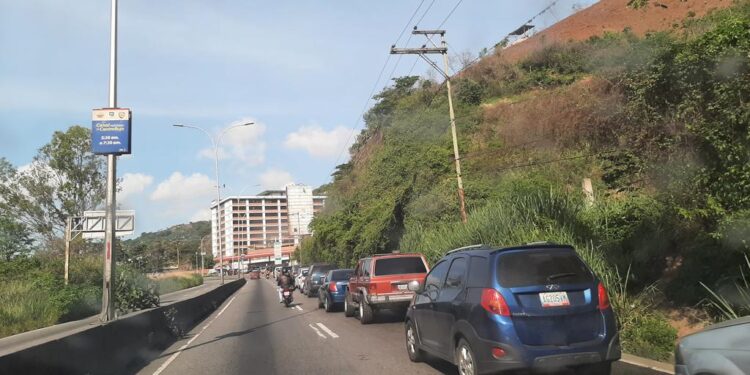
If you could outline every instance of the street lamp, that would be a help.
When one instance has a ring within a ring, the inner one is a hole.
[[[194,126],[181,124],[174,124],[173,127],[185,128],[189,128],[201,131],[207,135],[211,142],[214,149],[215,163],[215,173],[217,192],[216,190],[217,198],[216,202],[217,214],[217,235],[220,228],[220,205],[221,199],[219,173],[219,158],[218,154],[219,150],[219,145],[223,136],[230,130],[235,128],[253,125],[254,121],[236,125],[224,129],[219,135],[218,137],[214,137],[211,133],[202,128]],[[223,251],[221,247],[222,235],[219,235],[217,239],[217,244],[220,254],[221,272],[221,276],[220,284],[224,284],[223,253]]]

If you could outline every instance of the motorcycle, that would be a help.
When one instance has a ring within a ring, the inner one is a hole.
[[[282,292],[282,296],[285,307],[289,307],[293,301],[293,289],[284,288]]]

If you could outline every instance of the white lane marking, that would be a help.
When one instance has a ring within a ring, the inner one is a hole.
[[[218,313],[217,317],[221,315],[229,306],[233,300],[234,300],[236,296],[234,298],[233,296],[231,300],[230,298],[229,304],[228,302],[227,305]]]
[[[316,327],[311,324],[308,325],[315,331],[318,336],[324,339],[328,338],[320,332]]]
[[[293,307],[300,311],[305,311],[298,305],[296,305]]]
[[[318,322],[317,324],[319,327],[333,338],[338,338],[339,336],[322,323]]]
[[[216,320],[229,306],[234,300],[236,296],[231,298],[224,308],[208,323],[200,330],[200,332],[190,339],[187,343],[182,346],[159,367],[152,375],[158,375],[166,369],[179,355],[184,350],[195,340]]]

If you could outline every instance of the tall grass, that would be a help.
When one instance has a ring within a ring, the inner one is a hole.
[[[159,294],[163,295],[172,292],[197,286],[203,284],[203,277],[198,274],[187,274],[185,275],[175,276],[163,278],[157,281]]]
[[[36,287],[30,283],[22,281],[5,281],[0,289],[0,333],[0,337],[3,337],[48,326],[56,323],[62,314],[58,306],[49,303],[49,296],[47,292]]]
[[[740,279],[734,282],[732,287],[722,292],[715,291],[702,282],[700,284],[709,294],[709,305],[715,310],[719,312],[719,315],[722,320],[731,319],[735,319],[750,314],[750,258],[745,254],[746,270],[740,267]]]
[[[478,243],[499,246],[515,245],[537,241],[545,241],[573,245],[581,257],[599,277],[608,289],[612,305],[617,315],[623,346],[627,351],[655,359],[667,359],[671,353],[677,333],[667,322],[663,315],[655,311],[652,301],[657,290],[653,285],[635,293],[628,291],[629,269],[623,276],[616,267],[610,264],[599,249],[586,239],[590,238],[591,230],[581,218],[585,209],[582,201],[578,197],[559,192],[550,191],[512,195],[508,198],[493,202],[472,212],[467,223],[444,223],[428,228],[418,225],[408,228],[401,242],[401,250],[421,251],[433,263],[440,259],[447,250]]]

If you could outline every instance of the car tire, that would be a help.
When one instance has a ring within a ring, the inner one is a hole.
[[[610,362],[603,362],[601,363],[591,364],[578,367],[575,372],[576,374],[581,375],[610,375],[611,371],[612,363]]]
[[[455,356],[455,362],[458,368],[459,375],[477,375],[479,372],[477,368],[477,362],[472,350],[467,341],[462,338],[456,347]]]
[[[333,312],[334,310],[334,305],[332,301],[331,300],[330,296],[326,295],[325,299],[324,300],[324,308],[327,313]]]
[[[425,355],[423,351],[418,347],[417,338],[417,334],[415,326],[413,322],[410,320],[405,323],[405,330],[407,351],[409,358],[412,362],[421,362],[425,360]]]
[[[351,295],[347,292],[345,296],[344,307],[344,313],[345,317],[353,317],[355,314],[355,312],[351,302]]]
[[[359,304],[359,318],[361,324],[368,324],[372,322],[374,318],[374,313],[372,307],[368,304],[363,295]]]

